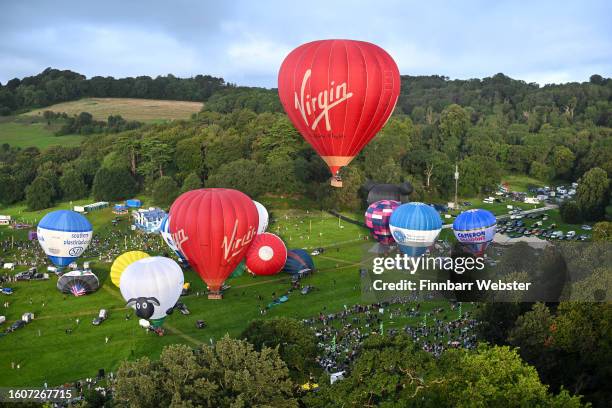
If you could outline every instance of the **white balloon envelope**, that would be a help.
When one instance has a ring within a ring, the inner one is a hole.
[[[259,217],[259,223],[257,233],[260,234],[264,233],[267,229],[269,220],[269,215],[267,209],[260,203],[254,200],[253,201],[257,209]]]
[[[138,317],[153,320],[157,320],[165,318],[170,310],[174,307],[181,294],[184,282],[184,276],[181,268],[174,260],[163,257],[150,257],[138,260],[129,265],[121,275],[120,284],[120,290],[129,307],[134,308]]]

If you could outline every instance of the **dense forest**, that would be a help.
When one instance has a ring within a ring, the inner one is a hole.
[[[582,218],[595,220],[603,218],[609,195],[608,180],[612,173],[612,80],[593,75],[589,82],[539,87],[500,74],[480,80],[452,80],[438,76],[417,77],[403,76],[402,90],[396,111],[384,129],[343,172],[346,188],[334,190],[328,186],[328,169],[299,135],[282,111],[275,90],[227,85],[223,79],[206,76],[184,79],[169,76],[152,79],[147,77],[117,79],[96,77],[89,79],[73,72],[48,69],[37,76],[12,80],[0,88],[0,104],[11,111],[36,107],[81,96],[128,96],[206,101],[204,110],[189,120],[142,126],[116,127],[114,133],[91,135],[78,147],[55,146],[42,151],[34,147],[22,149],[3,144],[0,148],[0,200],[6,205],[26,199],[30,208],[45,208],[60,200],[74,199],[91,195],[96,199],[119,200],[144,191],[153,196],[158,205],[166,206],[183,190],[203,185],[236,187],[255,197],[264,194],[299,195],[310,198],[324,207],[356,208],[362,205],[361,188],[367,180],[382,182],[411,181],[415,187],[415,199],[444,201],[450,197],[454,187],[452,175],[456,163],[461,173],[460,196],[469,197],[492,191],[506,173],[528,174],[542,181],[576,181],[587,172],[601,191],[583,210]]]

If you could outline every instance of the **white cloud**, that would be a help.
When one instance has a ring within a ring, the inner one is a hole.
[[[267,73],[271,71],[271,67],[279,67],[286,55],[291,51],[290,47],[265,39],[251,38],[245,41],[241,41],[230,44],[227,49],[227,53],[234,69],[247,69],[263,73]]]
[[[424,48],[408,42],[392,43],[385,46],[385,50],[391,55],[397,64],[401,74],[412,75],[426,73],[441,73],[444,63],[443,58],[436,52],[432,50],[428,50]]]
[[[372,2],[313,0],[307,4],[282,1],[252,2],[241,0],[214,3],[183,0],[170,7],[159,1],[151,0],[151,7],[144,14],[140,5],[114,0],[106,0],[103,5],[86,5],[75,0],[59,0],[55,2],[40,2],[35,6],[27,2],[13,2],[0,12],[0,81],[36,74],[48,66],[78,71],[87,75],[112,75],[116,77],[173,73],[177,75],[211,74],[239,84],[274,87],[279,66],[289,51],[307,41],[324,38],[353,38],[372,42],[384,48],[394,57],[402,74],[419,75],[439,74],[455,78],[485,77],[502,72],[515,78],[544,83],[587,80],[591,73],[612,76],[612,27],[608,22],[612,3],[598,0],[560,5],[553,0],[524,4],[513,2],[486,3],[481,0],[461,2],[411,2],[387,0],[376,6]]]

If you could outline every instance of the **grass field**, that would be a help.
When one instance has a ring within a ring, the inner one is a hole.
[[[502,183],[508,183],[512,191],[524,192],[528,192],[528,187],[533,186],[543,187],[546,183],[546,182],[531,177],[526,175],[518,174],[509,174],[502,177]]]
[[[44,122],[34,121],[14,120],[16,121],[4,121],[0,122],[0,144],[7,143],[12,146],[25,148],[24,147],[35,146],[42,149],[53,145],[72,146],[76,146],[83,140],[83,136],[79,135],[72,135],[54,136],[54,129],[48,127]]]
[[[64,112],[71,116],[83,112],[90,112],[96,120],[107,120],[108,116],[113,115],[121,115],[124,119],[141,121],[142,122],[156,122],[170,120],[187,119],[194,113],[199,112],[202,108],[203,104],[199,102],[122,98],[85,98],[80,100],[61,103],[24,113],[25,116],[38,116],[42,117],[44,111],[49,110],[60,113]]]
[[[112,285],[108,276],[110,264],[96,260],[93,269],[101,281],[101,288],[95,293],[81,298],[65,297],[55,289],[57,278],[53,276],[47,281],[10,283],[16,293],[1,298],[11,303],[8,309],[0,307],[0,313],[7,317],[6,326],[19,318],[25,312],[33,312],[37,318],[24,328],[0,338],[0,386],[40,386],[45,382],[57,384],[96,374],[98,367],[113,371],[122,360],[147,356],[156,357],[164,345],[180,342],[195,345],[219,338],[225,335],[238,336],[251,320],[262,317],[259,310],[290,287],[290,277],[284,274],[270,277],[252,277],[247,275],[229,280],[232,287],[221,301],[208,300],[204,295],[206,286],[192,270],[185,271],[185,280],[191,283],[191,294],[181,299],[192,312],[187,316],[176,313],[165,320],[166,336],[158,337],[141,329],[136,318],[126,319],[127,310],[118,289]],[[280,234],[289,248],[326,246],[329,250],[315,258],[317,273],[304,279],[303,283],[313,285],[319,289],[305,296],[295,292],[289,295],[288,302],[270,309],[264,317],[288,316],[300,319],[313,317],[322,312],[341,311],[344,306],[362,302],[358,263],[361,258],[364,229],[319,211],[281,209],[271,209],[273,217],[269,230]],[[127,227],[127,220],[117,227],[112,227],[109,222],[114,216],[109,209],[88,214],[96,233],[105,236],[113,229]],[[0,210],[1,214],[8,214],[35,223],[50,209],[39,212],[28,212],[21,205]],[[91,321],[101,307],[108,309],[111,317],[100,326],[92,326]],[[26,230],[16,232],[5,227],[0,227],[4,240],[10,233],[23,240]],[[195,328],[195,321],[199,319],[205,320],[210,326],[202,330]],[[423,306],[425,311],[442,305],[438,302]],[[20,364],[20,369],[11,370],[11,363]],[[68,327],[73,330],[72,334],[65,334]],[[56,208],[68,208],[69,204],[64,204]],[[10,251],[5,251],[4,257],[10,257]],[[128,250],[132,245],[128,240]]]
[[[11,303],[8,309],[0,307],[0,313],[7,317],[6,327],[26,312],[33,312],[37,318],[24,328],[0,338],[0,386],[39,386],[45,383],[58,384],[94,375],[98,369],[115,370],[121,361],[146,356],[156,358],[165,345],[176,343],[196,345],[218,339],[226,334],[237,337],[252,320],[262,317],[260,310],[290,287],[290,277],[284,274],[268,277],[243,276],[229,280],[231,287],[222,301],[208,300],[205,295],[205,283],[191,270],[185,271],[185,280],[191,283],[191,294],[181,299],[192,312],[186,316],[176,312],[165,320],[166,336],[158,337],[139,328],[135,316],[126,321],[126,315],[130,315],[118,290],[108,279],[110,263],[95,257],[93,270],[100,279],[101,287],[96,293],[81,298],[65,297],[55,289],[57,278],[53,275],[49,281],[10,283],[16,293],[1,298]],[[318,272],[304,279],[303,283],[319,288],[305,296],[295,292],[289,294],[289,301],[270,309],[264,318],[286,316],[301,319],[342,310],[347,305],[366,302],[369,298],[362,295],[359,270],[366,230],[319,210],[308,210],[311,204],[299,199],[269,197],[261,200],[269,208],[271,217],[268,230],[281,236],[289,248],[305,248],[326,247],[326,252],[314,258]],[[127,250],[141,248],[139,234],[129,231],[127,218],[114,228],[110,222],[114,217],[109,208],[88,214],[96,235],[106,237],[118,230],[125,231]],[[8,214],[19,220],[35,225],[46,212],[61,208],[70,208],[71,203],[63,203],[54,208],[31,213],[22,204],[0,210],[0,214]],[[0,226],[0,240],[6,241],[11,234],[21,240],[26,240],[27,230],[16,231]],[[111,317],[100,326],[90,324],[100,308],[107,308]],[[385,316],[385,328],[400,327],[406,324],[420,324],[417,318],[391,321]],[[422,303],[423,311],[449,306],[444,301]],[[195,320],[203,319],[210,325],[204,330],[195,328]],[[498,214],[508,212],[503,204],[489,208]],[[452,230],[442,230],[440,238],[452,240]],[[361,220],[361,212],[344,214],[351,218]],[[5,250],[0,258],[9,259],[14,253]],[[472,198],[472,206],[484,206],[480,200]],[[20,370],[11,370],[11,363],[20,364]],[[146,250],[151,254],[162,253],[150,247]],[[92,200],[81,200],[71,205],[87,203]],[[146,205],[148,197],[140,197]],[[68,328],[72,329],[72,334],[65,334]],[[159,243],[162,238],[152,237]]]

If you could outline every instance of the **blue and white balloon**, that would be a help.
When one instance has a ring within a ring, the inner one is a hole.
[[[428,247],[432,246],[440,233],[442,225],[442,221],[437,211],[432,207],[426,204],[418,202],[410,202],[402,205],[396,208],[392,214],[389,223],[390,229],[393,239],[397,242],[399,247],[402,252],[410,256],[415,257],[423,255],[426,251]]]
[[[460,214],[455,220],[453,224],[453,231],[458,241],[470,252],[478,256],[482,256],[490,243],[494,238],[496,230],[496,218],[491,212],[481,209],[470,209]]]
[[[43,250],[47,255],[53,264],[60,268],[67,266],[79,257],[88,247],[92,238],[93,230],[91,223],[82,215],[73,211],[67,210],[58,210],[47,214],[42,218],[37,227],[37,234],[38,240]]]
[[[163,240],[168,246],[172,250],[185,266],[188,266],[188,262],[178,247],[175,243],[169,230],[170,224],[170,220],[169,215],[166,215],[162,221],[160,225],[160,229],[159,230]]]

